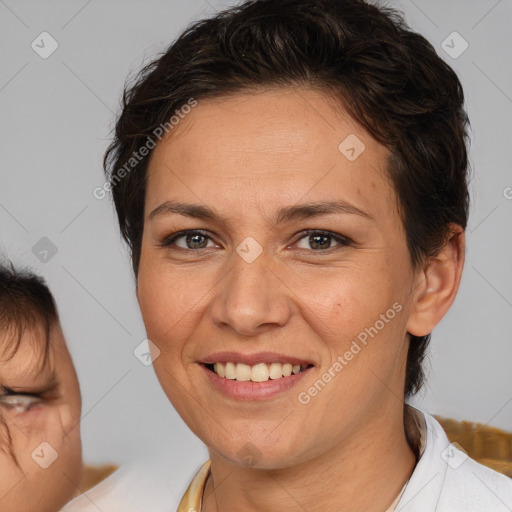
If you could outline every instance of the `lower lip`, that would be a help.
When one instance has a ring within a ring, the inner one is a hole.
[[[220,377],[214,372],[210,370],[203,364],[200,365],[215,388],[224,394],[232,398],[246,400],[261,400],[266,399],[287,391],[295,387],[314,367],[308,368],[297,374],[293,374],[287,377],[283,377],[279,379],[270,379],[264,382],[242,381]]]

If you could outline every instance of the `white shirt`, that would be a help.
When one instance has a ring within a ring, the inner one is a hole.
[[[413,472],[409,482],[396,508],[396,512],[512,512],[512,479],[485,466],[468,457],[465,453],[451,444],[441,426],[433,416],[422,412],[426,425],[424,442],[425,446],[424,451]]]
[[[451,444],[441,426],[432,415],[413,409],[419,423],[421,444],[420,450],[421,456],[409,480],[389,510],[396,512],[512,512],[512,479],[478,463]],[[98,485],[70,502],[61,512],[157,512],[175,512],[192,480],[205,461],[180,461],[179,465],[166,463],[165,468],[158,464],[140,464],[123,466]]]

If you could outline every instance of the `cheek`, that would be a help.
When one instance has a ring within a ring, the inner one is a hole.
[[[392,279],[390,270],[372,272],[372,265],[365,265],[316,281],[316,287],[304,286],[300,296],[303,305],[302,313],[314,334],[322,343],[324,354],[321,374],[330,373],[324,377],[335,382],[317,403],[317,407],[326,400],[340,401],[351,407],[358,407],[382,391],[382,381],[389,381],[394,373],[398,376],[404,354],[405,312],[401,291],[402,286],[398,279]],[[350,394],[344,394],[347,389],[352,389]]]
[[[4,416],[4,420],[11,434],[14,446],[25,447],[27,440],[31,440],[38,435],[49,431],[51,411],[47,405],[43,404],[38,404],[23,412],[17,412],[7,409],[3,411]]]
[[[311,280],[305,277],[298,281],[294,290],[304,305],[303,314],[309,316],[309,322],[314,325],[329,339],[337,340],[341,343],[351,337],[356,336],[366,328],[372,326],[399,298],[400,294],[395,284],[388,278],[386,273],[380,273],[377,280],[373,276],[369,266],[360,268],[351,268],[344,271],[334,272],[321,278],[311,276]]]
[[[199,276],[197,270],[182,268],[178,270],[166,268],[165,262],[150,260],[142,258],[140,267],[137,286],[137,293],[140,309],[148,336],[157,345],[169,338],[178,339],[187,335],[191,323],[201,309],[207,293],[215,284],[207,282],[208,277]]]

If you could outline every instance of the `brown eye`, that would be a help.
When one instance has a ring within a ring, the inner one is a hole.
[[[299,248],[304,249],[311,249],[318,252],[333,248],[333,240],[339,246],[348,246],[352,244],[352,241],[346,237],[335,233],[326,231],[311,230],[303,234],[304,235],[298,240],[301,242],[305,240],[307,245]]]
[[[189,235],[186,235],[185,239],[187,248],[191,249],[204,248],[207,246],[207,237],[206,237],[201,234],[193,234]]]
[[[175,246],[181,249],[190,250],[203,249],[208,248],[208,242],[212,240],[208,235],[200,231],[184,231],[170,235],[160,244],[164,247],[171,248]]]
[[[309,242],[310,246],[314,249],[328,249],[331,245],[331,239],[328,235],[324,235],[322,234],[320,235],[310,235],[309,238]]]

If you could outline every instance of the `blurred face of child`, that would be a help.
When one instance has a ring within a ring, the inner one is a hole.
[[[60,325],[53,325],[50,332],[48,359],[44,363],[44,330],[39,327],[27,329],[21,335],[19,348],[11,359],[13,338],[11,334],[0,330],[0,511],[5,512],[18,512],[24,510],[35,512],[55,512],[72,498],[80,481],[82,469],[80,431],[81,398],[76,374]]]

